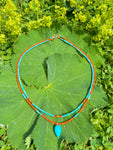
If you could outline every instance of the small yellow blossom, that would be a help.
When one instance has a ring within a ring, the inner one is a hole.
[[[88,3],[88,5],[91,5],[93,2],[89,0]]]
[[[32,0],[31,2],[30,0],[29,7],[32,11],[38,10],[37,11],[40,9],[40,2],[37,0]]]
[[[80,12],[74,15],[75,17],[76,22],[77,21],[80,20],[81,22],[85,22],[86,20],[86,16],[84,15],[83,14],[81,10]]]
[[[25,8],[24,11],[26,14],[29,13],[30,9],[29,11],[29,8]]]
[[[0,34],[0,43],[6,43],[5,36],[5,34]]]
[[[35,29],[37,29],[39,27],[40,21],[30,21],[28,25],[28,30]]]
[[[42,22],[41,20],[41,26],[45,26],[50,27],[52,23],[51,18],[50,16],[43,16],[42,20],[41,18]]]
[[[59,9],[60,7],[61,6],[55,5],[55,9]]]
[[[97,15],[91,19],[91,24],[92,22],[93,26],[97,26],[100,25],[101,21],[101,18],[99,14]]]
[[[9,38],[13,39],[14,38],[18,35],[22,34],[21,33],[21,23],[20,25],[21,19],[21,14],[20,14],[17,12],[16,11],[17,9],[12,0],[7,0],[5,5],[4,5],[0,11],[0,24],[1,28],[0,31],[2,34],[2,36],[6,34],[8,37]],[[1,41],[4,42],[4,40]],[[5,31],[4,29],[5,27]]]
[[[57,5],[55,5],[55,17],[59,22],[63,20],[67,21],[66,20],[67,18],[66,17],[67,9],[65,7],[61,7]]]
[[[75,0],[70,0],[70,6],[72,7],[76,7],[77,3],[77,1]]]
[[[78,5],[79,10],[80,10],[84,9],[84,5]]]
[[[107,5],[106,4],[102,4],[97,8],[100,9],[102,11],[108,10],[107,9]]]

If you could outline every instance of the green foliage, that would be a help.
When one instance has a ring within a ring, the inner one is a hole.
[[[4,134],[5,132],[5,128],[1,128],[0,131],[0,136]]]
[[[112,94],[113,96],[113,70],[111,66],[112,65],[106,64],[105,64],[101,66],[101,70],[102,70],[100,73],[100,74],[98,78],[98,84],[102,86],[103,86],[103,87],[105,90],[108,96],[110,101],[112,101],[113,99]]]
[[[28,149],[30,147],[31,143],[31,138],[32,137],[28,136],[25,141],[26,148]]]
[[[95,41],[107,40],[109,38],[113,36],[113,29],[112,31],[113,25],[113,11],[112,9],[113,5],[112,0],[100,0],[102,1],[97,0],[91,1],[92,0],[87,0],[81,1],[83,0],[78,1],[74,0],[70,0],[70,7],[74,8],[73,9],[74,18],[72,20],[75,24],[76,25],[77,23],[79,28],[82,27],[82,29],[85,29],[89,31],[92,36],[92,39]]]
[[[96,148],[98,147],[98,143],[100,143],[100,146],[105,148],[106,149],[112,150],[113,146],[113,129],[112,131],[113,125],[113,120],[112,116],[113,112],[112,109],[113,111],[113,105],[108,105],[107,107],[102,110],[97,111],[91,115],[93,115],[93,118],[91,119],[93,124],[94,124],[96,130],[99,134],[92,140],[95,140],[96,144],[93,145],[95,149]]]
[[[6,50],[7,47],[11,47],[15,41],[17,37],[17,36],[21,34],[21,32],[27,32],[32,29],[36,29],[40,27],[41,26],[45,27],[49,27],[53,25],[54,24],[58,24],[61,26],[62,24],[66,24],[70,25],[73,29],[87,30],[91,36],[92,40],[97,41],[103,41],[105,44],[105,41],[109,42],[111,40],[113,33],[113,16],[112,9],[113,5],[112,0],[93,1],[85,0],[86,1],[78,0],[69,0],[65,1],[55,0],[56,1],[48,0],[29,0],[31,1],[25,0],[14,0],[14,5],[12,1],[13,0],[2,1],[1,4],[0,16],[0,20],[1,24],[0,29],[1,34],[0,37],[0,46],[2,50]],[[1,56],[5,55],[5,56],[8,54],[0,53]],[[7,60],[6,56],[5,60]]]
[[[33,139],[36,147],[41,150],[46,149],[58,149],[60,142],[64,139],[68,139],[69,142],[76,142],[80,143],[86,140],[94,133],[93,126],[89,120],[89,113],[95,108],[104,106],[106,104],[106,100],[105,93],[101,89],[96,86],[92,95],[91,99],[86,106],[83,112],[74,121],[64,125],[62,125],[62,134],[59,140],[56,138],[53,131],[53,125],[37,115],[26,103],[20,93],[16,82],[15,73],[15,66],[18,58],[21,52],[36,42],[41,41],[47,37],[54,34],[56,30],[41,30],[37,31],[31,31],[28,36],[23,34],[19,39],[15,46],[15,55],[12,61],[12,68],[8,65],[2,65],[1,83],[2,87],[1,86],[0,113],[0,121],[8,125],[8,134],[9,140],[14,147],[19,147],[19,149],[25,149],[24,142],[26,138],[27,147],[29,147],[30,143],[30,138],[27,138],[29,136]],[[31,99],[40,107],[44,109],[45,111],[57,114],[68,112],[74,109],[85,97],[90,84],[91,72],[89,65],[83,57],[79,56],[75,49],[68,45],[57,39],[53,41],[35,48],[30,52],[24,56],[20,69],[21,77],[23,81],[23,85]],[[95,50],[93,46],[89,46],[85,39],[88,35],[72,32],[67,28],[63,27],[58,33],[63,35],[71,40],[75,42],[76,38],[76,44],[87,53],[91,52],[93,58],[94,50]],[[97,58],[94,62],[96,64],[98,63]],[[54,121],[57,121],[57,118],[53,118]],[[37,99],[38,96],[39,102]],[[63,121],[62,119],[59,121]],[[80,44],[79,39],[81,42]]]
[[[22,47],[18,41],[18,47],[14,46],[16,50],[13,51],[13,47],[17,39],[18,35],[24,32],[26,33],[31,29],[36,29],[40,27],[40,26],[48,28],[49,27],[58,25],[59,26],[66,24],[76,31],[81,30],[84,34],[79,33],[79,37],[75,35],[73,36],[76,38],[71,39],[76,45],[85,51],[92,60],[96,68],[96,83],[105,90],[109,99],[109,106],[98,110],[91,116],[91,120],[99,122],[95,127],[98,134],[94,134],[94,136],[89,138],[88,142],[80,144],[75,143],[75,149],[110,149],[111,143],[113,142],[111,133],[109,139],[107,132],[104,127],[99,124],[100,120],[104,121],[107,127],[111,132],[112,125],[108,119],[106,124],[106,118],[107,117],[103,116],[105,119],[101,119],[102,114],[106,114],[112,121],[112,115],[113,89],[113,73],[112,69],[113,63],[113,35],[112,37],[113,29],[113,11],[112,9],[113,5],[112,0],[92,0],[94,1],[86,0],[68,0],[64,1],[58,0],[52,1],[54,0],[0,0],[0,74],[1,72],[1,65],[4,63],[8,63],[14,53],[18,53],[13,57],[13,63],[16,63],[16,60],[20,53],[29,46],[48,37],[44,36],[41,38],[35,39],[26,43],[22,43]],[[7,136],[7,131],[0,138],[0,144],[3,145],[2,149],[13,149],[9,143]],[[74,149],[74,144],[70,144],[67,140],[61,144],[62,149]],[[35,149],[32,138],[31,143],[29,138],[25,140],[26,146],[30,149]],[[46,76],[44,82],[36,82],[36,85],[40,84],[40,87],[45,87],[47,84],[47,80]],[[22,77],[24,78],[28,86],[34,86],[29,83],[30,79],[23,73]],[[65,32],[61,33],[68,38],[74,35],[67,36],[69,33],[66,35],[67,29],[65,29]],[[43,72],[43,67],[37,71],[34,66],[34,72],[39,74],[39,70]],[[23,40],[27,37],[23,35],[18,40]],[[35,80],[33,77],[32,84],[34,84]],[[57,47],[63,46],[58,43]],[[42,75],[42,79],[40,76],[40,81],[44,78]],[[49,36],[53,36],[52,35],[51,31]],[[105,144],[101,143],[106,140]],[[102,136],[105,136],[103,141]],[[15,70],[14,65],[13,66],[13,70]],[[78,58],[82,61],[81,57]],[[34,60],[34,63],[38,62]],[[99,130],[98,126],[101,127]],[[94,115],[97,113],[99,115]],[[88,35],[84,33],[90,34]],[[44,67],[46,68],[46,64]]]
[[[21,34],[21,28],[20,26],[21,16],[17,11],[16,13],[17,9],[16,7],[11,0],[7,0],[6,4],[4,6],[3,3],[0,7],[0,27],[1,25],[0,30],[1,33],[0,38],[0,44],[3,44],[10,40],[10,42],[11,42],[16,39],[17,36]]]
[[[15,148],[13,148],[9,142],[8,139],[6,131],[6,127],[0,124],[0,149],[3,150],[12,150],[10,149],[15,150],[17,149]]]
[[[21,14],[19,14],[17,9],[16,7],[11,0],[4,1],[2,0],[0,7],[0,58],[4,61],[10,60],[11,59],[12,51],[12,44],[14,43],[18,36],[19,35],[21,34]]]

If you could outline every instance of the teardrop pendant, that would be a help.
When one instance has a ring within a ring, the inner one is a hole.
[[[59,139],[61,132],[61,126],[59,125],[55,125],[54,130],[55,134]]]

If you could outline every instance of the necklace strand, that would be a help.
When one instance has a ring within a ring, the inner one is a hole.
[[[26,101],[36,112],[37,113],[45,119],[50,122],[56,125],[61,125],[67,123],[71,121],[79,115],[82,110],[83,110],[87,103],[90,98],[91,95],[94,87],[95,81],[95,69],[93,64],[90,58],[79,48],[74,44],[62,36],[60,35],[56,35],[54,36],[49,38],[45,40],[35,44],[26,49],[20,56],[17,62],[16,69],[16,75],[18,86],[22,95]],[[55,115],[47,112],[40,108],[35,104],[33,103],[29,97],[24,89],[24,88],[21,81],[20,76],[19,69],[21,61],[26,53],[27,53],[34,48],[38,46],[53,40],[55,39],[58,38],[65,43],[71,46],[76,49],[79,53],[83,55],[90,65],[92,74],[91,80],[91,84],[88,92],[85,98],[77,108],[76,108],[72,111],[68,113],[61,115]],[[55,117],[66,117],[70,115],[71,115],[76,112],[77,111],[78,111],[72,118],[66,121],[62,122],[55,122],[49,119],[45,116],[41,113],[43,113],[50,116]]]

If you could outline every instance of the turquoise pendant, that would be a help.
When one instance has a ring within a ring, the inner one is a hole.
[[[61,126],[59,125],[55,125],[54,130],[55,134],[59,139],[61,132]]]

